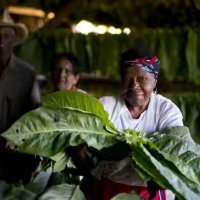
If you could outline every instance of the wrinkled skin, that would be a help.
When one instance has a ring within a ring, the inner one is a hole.
[[[54,68],[53,72],[52,79],[55,89],[56,90],[73,90],[73,87],[75,87],[79,80],[79,75],[73,73],[73,68],[72,64],[69,60],[65,59],[61,59]]]
[[[149,73],[145,71],[140,67],[135,66],[131,66],[133,67],[128,68],[123,83],[123,97],[126,104],[128,108],[131,113],[133,118],[138,118],[143,111],[147,108],[150,98],[150,97],[156,86],[157,81],[152,74]]]

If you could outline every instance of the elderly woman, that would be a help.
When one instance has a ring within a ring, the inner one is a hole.
[[[52,81],[54,88],[55,91],[66,90],[70,90],[82,92],[86,92],[76,87],[80,78],[79,69],[80,68],[78,60],[75,56],[70,53],[63,53],[56,55],[56,56],[53,63],[52,72]]]
[[[120,70],[123,88],[121,94],[117,96],[108,96],[100,98],[101,101],[109,115],[109,118],[118,129],[122,130],[130,128],[137,131],[142,131],[149,135],[155,131],[159,131],[169,126],[183,126],[182,115],[178,107],[170,100],[156,93],[156,87],[160,62],[158,58],[150,51],[143,47],[135,47],[130,49],[122,55],[120,66]],[[155,192],[152,197],[150,186],[146,181],[142,180],[138,174],[133,171],[134,168],[129,157],[127,157],[117,162],[105,161],[100,161],[98,165],[90,172],[96,178],[91,185],[82,189],[86,192],[87,199],[94,199],[92,195],[97,194],[95,199],[108,200],[119,193],[134,191],[140,194],[142,199],[165,200],[169,200],[174,199],[174,195],[168,190],[157,190],[154,187]]]
[[[100,99],[109,115],[110,120],[114,123],[117,128],[122,130],[129,128],[133,129],[137,131],[143,131],[150,134],[156,131],[159,131],[168,126],[183,126],[182,115],[178,107],[170,100],[156,93],[156,87],[157,81],[160,62],[157,57],[150,52],[146,49],[141,48],[137,47],[129,50],[123,54],[121,59],[120,70],[122,82],[123,87],[122,92],[119,96],[115,97],[103,97]]]

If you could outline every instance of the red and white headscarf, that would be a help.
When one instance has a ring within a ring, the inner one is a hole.
[[[128,65],[129,66],[130,64],[130,68],[132,66],[136,66],[141,67],[146,71],[154,75],[155,79],[157,79],[159,70],[160,63],[159,59],[155,56],[150,59],[140,58],[138,58],[131,60],[125,62],[124,65]]]

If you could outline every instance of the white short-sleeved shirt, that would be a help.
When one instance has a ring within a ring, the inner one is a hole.
[[[152,93],[150,101],[147,109],[142,113],[138,119],[133,119],[125,104],[123,99],[119,95],[118,97],[112,96],[108,96],[100,98],[100,100],[104,106],[105,110],[109,113],[109,118],[114,125],[120,130],[124,130],[130,128],[137,131],[141,131],[147,133],[145,134],[150,134],[156,131],[159,131],[168,126],[183,126],[182,116],[181,112],[177,106],[170,100],[166,98],[161,95]],[[98,178],[104,177],[114,182],[130,185],[139,186],[147,186],[145,181],[140,178],[138,174],[133,171],[134,167],[129,157],[127,157],[122,160],[117,162],[109,161],[101,161],[97,167],[93,169],[91,173]]]

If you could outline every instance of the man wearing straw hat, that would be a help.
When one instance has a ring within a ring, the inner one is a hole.
[[[0,123],[0,133],[1,133],[11,126],[20,116],[37,105],[39,101],[39,91],[38,86],[35,81],[35,72],[33,67],[28,63],[14,56],[13,51],[13,46],[21,43],[25,40],[28,35],[28,31],[25,25],[18,23],[14,23],[14,22],[6,9],[5,9],[0,17]]]
[[[0,134],[10,127],[18,118],[28,111],[36,107],[39,103],[39,88],[35,80],[36,75],[34,69],[31,65],[24,61],[16,57],[13,53],[13,46],[21,43],[25,40],[28,34],[27,28],[22,24],[18,24],[13,21],[7,10],[4,10],[0,16]],[[30,178],[31,174],[37,163],[34,157],[22,154],[12,152],[12,151],[5,148],[5,142],[0,136],[0,179],[6,180],[9,184],[21,180],[26,183]]]

